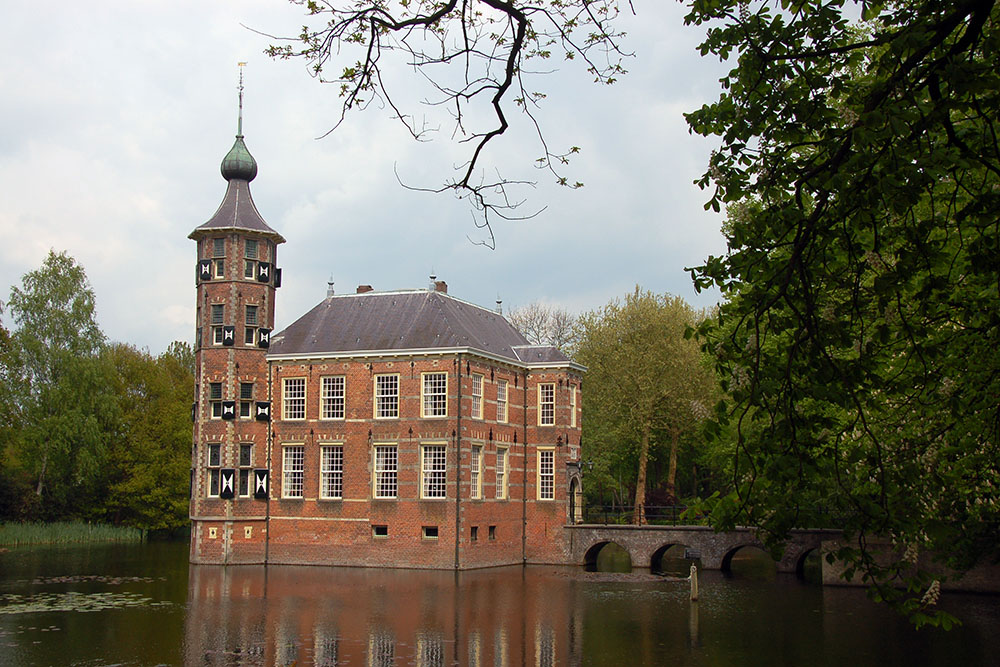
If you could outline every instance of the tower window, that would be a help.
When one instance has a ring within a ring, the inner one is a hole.
[[[250,418],[252,414],[253,398],[253,392],[254,384],[252,383],[240,383],[240,395],[239,416],[242,418]]]
[[[239,495],[245,497],[250,496],[250,482],[252,462],[252,454],[253,444],[240,444],[239,449]]]
[[[209,398],[211,413],[211,417],[214,419],[218,419],[222,417],[222,382],[211,382],[209,385]]]
[[[245,239],[245,257],[249,259],[258,259],[258,241],[253,239]]]
[[[220,488],[221,444],[208,444],[207,448],[208,486],[208,496],[213,497],[218,497]]]
[[[215,279],[221,279],[225,277],[225,259],[214,259],[213,262],[213,274]]]
[[[225,257],[225,237],[221,238],[213,238],[213,257]]]
[[[220,325],[224,323],[224,304],[211,304],[211,324],[216,325]]]

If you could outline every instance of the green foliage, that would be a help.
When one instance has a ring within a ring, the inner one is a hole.
[[[580,318],[577,360],[588,367],[583,406],[587,421],[587,457],[594,462],[592,480],[612,484],[615,471],[621,472],[623,462],[634,462],[636,520],[641,522],[646,495],[647,465],[662,445],[667,447],[668,467],[666,478],[667,491],[673,503],[679,447],[683,444],[694,444],[701,421],[708,416],[715,401],[715,380],[711,369],[697,342],[685,336],[685,331],[702,319],[703,314],[696,312],[682,298],[642,291],[637,287],[634,292]]]
[[[1000,103],[1000,13],[992,2],[864,3],[862,23],[851,19],[855,3],[807,1],[787,4],[694,0],[687,22],[710,25],[701,53],[736,59],[718,100],[687,116],[693,131],[722,138],[700,185],[715,187],[707,208],[729,207],[728,252],[691,271],[698,287],[719,287],[727,299],[716,322],[701,326],[730,394],[717,419],[717,429],[732,428],[737,438],[733,493],[720,499],[712,516],[725,525],[750,522],[777,540],[803,521],[803,511],[813,505],[827,506],[840,515],[850,541],[842,559],[871,585],[874,597],[896,604],[918,623],[948,621],[933,609],[933,583],[943,575],[915,565],[914,553],[930,553],[958,572],[1000,553],[1000,407],[1000,262],[1000,156],[995,122]],[[896,545],[888,557],[874,558],[868,544],[876,535]]]
[[[100,355],[104,340],[95,319],[95,299],[83,269],[68,255],[51,251],[42,266],[23,277],[22,286],[12,288],[9,304],[11,314],[18,327],[11,336],[11,358],[7,370],[8,387],[16,414],[17,430],[11,432],[7,453],[13,465],[26,473],[34,486],[38,505],[35,511],[43,518],[56,517],[94,495],[107,455],[107,433],[111,431],[116,417],[114,401],[109,391],[110,370]]]
[[[0,427],[0,516],[20,521],[70,519],[121,524],[149,530],[175,529],[187,523],[188,481],[191,432],[189,413],[194,361],[193,350],[185,343],[175,342],[158,358],[124,344],[107,345],[95,319],[95,297],[82,267],[64,253],[50,252],[42,267],[25,275],[20,286],[12,289],[9,308],[17,327],[11,335],[0,328],[0,370],[2,374]]]
[[[175,342],[158,358],[128,345],[116,343],[106,353],[117,370],[114,389],[121,414],[120,437],[116,442],[109,466],[109,487],[105,513],[116,522],[151,530],[173,530],[188,523],[188,493],[191,437],[190,400],[194,380],[189,361],[193,356],[188,345]]]

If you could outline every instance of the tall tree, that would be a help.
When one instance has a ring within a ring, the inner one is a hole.
[[[511,324],[533,344],[553,346],[572,356],[577,340],[576,317],[564,308],[533,302],[528,305],[513,309],[507,316]]]
[[[814,0],[786,3],[694,0],[687,22],[711,25],[701,52],[736,58],[719,100],[687,116],[694,131],[722,138],[701,185],[714,187],[710,207],[732,204],[727,232],[729,252],[692,271],[699,287],[718,286],[728,298],[713,334],[705,327],[732,397],[721,419],[735,424],[738,444],[733,493],[716,506],[715,518],[758,525],[777,540],[805,520],[809,504],[822,504],[838,512],[850,542],[836,554],[873,586],[875,596],[897,603],[919,623],[945,619],[930,608],[940,573],[931,574],[915,556],[925,551],[960,573],[981,559],[1000,555],[1000,396],[1000,150],[1000,13],[994,1],[849,3]],[[870,548],[879,539],[892,540],[889,551]]]
[[[588,367],[587,390],[584,394],[584,409],[588,422],[587,440],[609,441],[637,450],[636,490],[633,523],[640,524],[645,522],[646,481],[649,458],[659,436],[665,434],[669,455],[667,486],[671,495],[675,494],[678,453],[682,437],[693,432],[709,413],[715,399],[715,381],[711,366],[703,355],[697,342],[685,336],[685,331],[703,318],[680,297],[654,294],[636,287],[634,292],[580,318],[580,339],[577,359]]]
[[[40,509],[44,516],[52,516],[72,507],[75,499],[93,492],[106,455],[107,433],[113,429],[115,416],[114,402],[109,389],[109,369],[100,356],[105,339],[95,320],[95,297],[83,269],[68,254],[51,251],[41,267],[24,275],[21,287],[12,287],[9,310],[17,327],[11,337],[10,383],[20,431],[11,448],[15,464],[30,474],[37,497],[44,502]]]
[[[149,530],[172,530],[188,524],[188,494],[191,436],[190,407],[193,376],[189,363],[193,356],[187,343],[175,342],[159,358],[126,344],[111,344],[106,353],[116,370],[114,391],[120,414],[120,427],[108,465],[108,495],[104,511],[107,520]]]

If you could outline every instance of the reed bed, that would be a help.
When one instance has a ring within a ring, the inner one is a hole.
[[[0,546],[7,547],[41,544],[106,543],[108,542],[127,543],[141,543],[144,538],[143,531],[137,528],[76,522],[55,522],[53,523],[0,523]]]

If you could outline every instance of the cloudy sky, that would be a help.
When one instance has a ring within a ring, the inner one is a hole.
[[[435,109],[414,103],[408,107],[441,136],[430,143],[415,143],[387,111],[373,106],[321,140],[339,112],[338,91],[309,77],[303,63],[272,61],[262,53],[271,40],[243,26],[278,35],[295,34],[304,21],[300,8],[278,0],[146,0],[142,2],[100,0],[86,3],[7,3],[0,15],[0,300],[53,249],[66,251],[84,266],[97,295],[99,321],[108,338],[162,352],[171,340],[193,340],[195,245],[186,235],[213,214],[226,189],[218,167],[236,130],[238,61],[245,61],[244,134],[260,168],[252,192],[263,217],[288,240],[278,252],[284,280],[277,299],[276,328],[282,329],[324,297],[332,273],[337,292],[352,292],[362,282],[383,290],[426,286],[431,272],[448,282],[450,294],[492,308],[498,296],[506,309],[537,301],[580,311],[596,308],[638,286],[681,295],[699,307],[715,303],[714,295],[695,295],[684,269],[725,248],[719,232],[721,216],[703,211],[707,195],[691,183],[703,172],[712,144],[689,134],[681,114],[715,98],[722,66],[696,54],[702,30],[683,26],[683,5],[661,0],[636,0],[637,17],[623,16],[629,74],[613,87],[595,86],[581,67],[556,61],[554,73],[533,78],[529,85],[548,94],[538,115],[550,147],[583,149],[564,173],[586,187],[573,191],[553,185],[553,176],[530,167],[539,150],[523,117],[515,118],[511,133],[489,149],[482,166],[513,179],[536,180],[522,211],[544,210],[529,220],[496,224],[496,250],[481,247],[468,205],[450,195],[409,192],[398,183],[434,188],[464,156]],[[406,71],[399,71],[400,92],[417,94]]]

